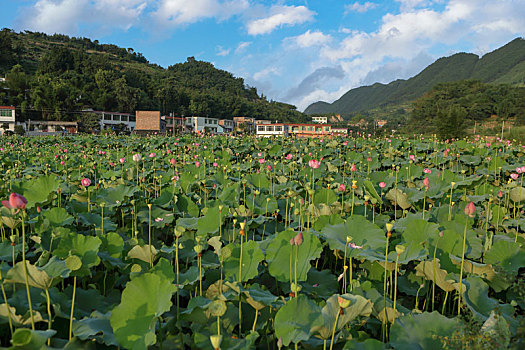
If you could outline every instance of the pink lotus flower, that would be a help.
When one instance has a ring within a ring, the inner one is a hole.
[[[303,242],[304,241],[302,232],[300,232],[294,237],[294,241],[295,245],[300,246]]]
[[[357,245],[353,242],[351,242],[347,245],[350,245],[348,246],[354,249],[361,249],[364,247],[362,246]]]
[[[501,198],[502,196],[503,198],[503,192],[500,190],[497,194],[497,196]]]
[[[315,160],[311,159],[313,160],[308,161],[310,162],[308,163],[311,168],[315,169],[319,168],[321,163],[319,161]]]
[[[91,180],[88,178],[83,178],[81,181],[82,186],[87,187],[91,185]]]
[[[26,209],[27,201],[27,199],[23,196],[19,194],[12,192],[9,197],[9,200],[5,200],[1,202],[6,208],[11,209],[22,209],[22,210]]]
[[[524,173],[525,173],[525,166],[522,166],[521,168],[521,172]]]
[[[289,154],[285,157],[287,160],[291,160],[293,156],[291,155],[293,154]]]
[[[264,158],[260,158],[259,161],[260,164],[262,164],[266,161],[265,160]]]
[[[176,164],[176,162],[175,158],[171,158],[170,161],[171,165],[175,166]]]
[[[196,160],[195,165],[198,169],[201,165],[202,164],[198,161],[197,162]]]
[[[125,158],[120,158],[119,160],[121,164],[124,164],[125,162]]]
[[[340,192],[344,192],[346,190],[346,186],[344,184],[340,184],[338,189]]]
[[[352,163],[351,168],[350,167],[351,172],[355,172],[356,171],[356,167],[354,163]]]
[[[260,151],[258,154],[259,157],[262,157],[262,153]]]
[[[430,169],[426,168],[424,170],[425,175],[426,174],[430,174],[432,171]]]
[[[519,176],[517,173],[513,173],[509,176],[514,180],[517,180]]]
[[[474,217],[475,211],[476,210],[475,206],[473,202],[471,202],[465,207],[464,211],[465,215],[468,215],[470,217]]]
[[[379,185],[380,188],[385,188],[386,187],[386,183],[384,182],[380,182]]]
[[[429,179],[427,176],[423,181],[423,184],[428,190],[429,186]]]
[[[156,154],[153,152],[149,154],[149,157],[152,158],[156,157]]]
[[[415,161],[415,156],[414,155],[410,155],[409,158],[410,160]]]
[[[267,166],[267,170],[270,171],[272,170],[272,167],[269,163]]]
[[[218,163],[216,162],[214,162],[213,165],[213,167],[218,167]]]

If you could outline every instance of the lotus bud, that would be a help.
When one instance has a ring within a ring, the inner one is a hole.
[[[346,242],[347,244],[351,242],[353,238],[351,236],[347,236],[346,238]]]
[[[302,232],[300,232],[294,237],[294,241],[297,246],[300,246],[303,242],[304,241]]]
[[[283,342],[282,337],[280,337],[277,342],[278,349],[281,349],[283,345]]]
[[[200,254],[202,252],[203,248],[203,246],[199,244],[198,244],[194,246],[194,251],[198,254]]]
[[[464,212],[466,213],[464,214],[470,217],[474,217],[475,211],[476,210],[475,206],[473,202],[470,202],[465,208]]]

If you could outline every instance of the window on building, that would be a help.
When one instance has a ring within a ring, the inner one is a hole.
[[[282,126],[275,126],[275,131],[280,132],[282,132]]]
[[[12,110],[2,109],[0,111],[0,116],[5,117],[12,117]]]
[[[301,131],[306,131],[306,127],[305,126],[301,126]]]
[[[265,131],[265,127],[261,125],[258,126],[258,131]]]
[[[103,116],[103,120],[111,120],[111,115],[109,114],[104,114]]]
[[[308,127],[308,131],[313,131],[313,127],[309,126],[311,127]]]
[[[126,115],[122,115],[121,117],[121,121],[127,122],[128,120],[128,116]]]
[[[112,120],[115,121],[120,121],[120,116],[116,114],[115,113],[112,117]]]
[[[274,126],[267,126],[267,129],[265,130],[272,132],[274,131]]]

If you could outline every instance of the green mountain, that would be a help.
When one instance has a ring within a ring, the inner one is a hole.
[[[20,118],[70,120],[81,119],[81,110],[89,108],[117,112],[133,112],[137,110],[160,110],[162,114],[197,115],[230,119],[236,116],[245,116],[263,119],[293,120],[298,121],[305,120],[306,116],[291,105],[269,100],[258,94],[257,89],[246,85],[244,79],[237,77],[226,71],[215,68],[211,63],[200,61],[190,56],[185,63],[177,63],[166,68],[151,63],[141,54],[130,48],[123,48],[110,44],[101,44],[96,40],[71,37],[59,34],[51,35],[26,31],[18,33],[4,28],[0,33],[0,75],[6,77],[6,82],[0,88],[0,104],[18,106]]]
[[[407,80],[397,80],[387,84],[377,83],[373,85],[360,87],[350,90],[333,103],[317,102],[311,105],[305,110],[305,114],[326,114],[333,113],[347,115],[358,112],[363,112],[392,105],[398,105],[412,101],[420,97],[437,84],[472,79],[487,83],[504,83],[516,85],[525,85],[525,39],[517,38],[504,46],[489,53],[480,58],[476,54],[462,53],[455,54],[449,57],[441,58],[430,65],[417,75]]]

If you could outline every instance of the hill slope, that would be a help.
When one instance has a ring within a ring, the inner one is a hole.
[[[449,57],[441,58],[430,65],[417,75],[407,80],[397,80],[388,84],[377,83],[373,85],[360,87],[350,90],[339,99],[330,104],[325,102],[317,102],[311,105],[305,110],[305,114],[316,114],[335,113],[344,115],[386,106],[399,104],[414,100],[430,90],[435,84],[471,79],[479,80],[486,83],[508,83],[518,85],[525,83],[525,39],[517,38],[504,46],[489,53],[480,58],[476,54],[462,53],[455,54]]]
[[[101,44],[96,40],[71,37],[59,34],[51,35],[26,31],[19,33],[4,28],[0,33],[0,75],[6,75],[5,89],[0,89],[0,103],[20,107],[21,118],[72,120],[78,117],[78,111],[88,108],[117,112],[133,112],[137,110],[160,110],[162,114],[198,115],[222,118],[231,118],[237,116],[246,116],[264,119],[303,120],[307,117],[296,110],[295,106],[268,100],[258,94],[256,88],[247,86],[242,78],[234,76],[229,72],[215,68],[212,64],[189,57],[186,62],[174,64],[166,69],[155,64],[149,63],[145,57],[131,48],[123,48],[110,44]]]

